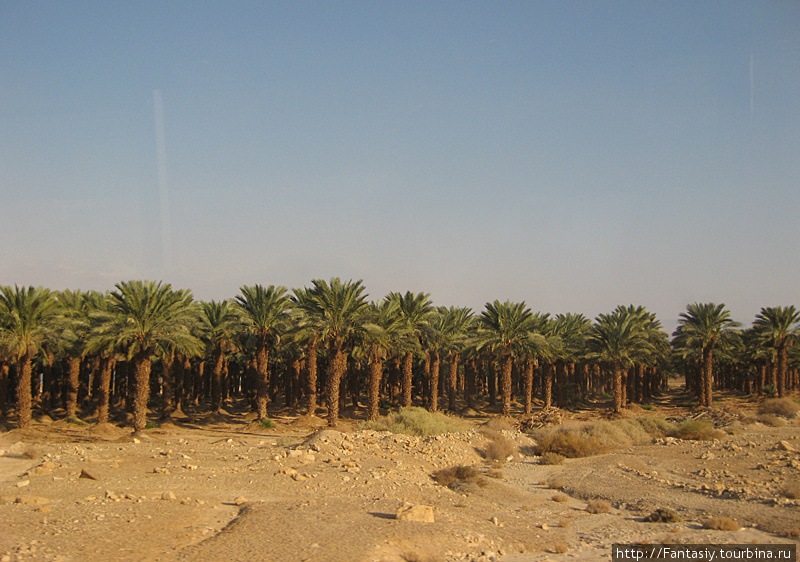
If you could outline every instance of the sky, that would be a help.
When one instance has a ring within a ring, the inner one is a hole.
[[[734,318],[748,325],[762,306],[800,305],[800,3],[793,0],[658,1],[400,2],[88,1],[0,0],[0,284],[107,290],[123,279],[164,280],[205,300],[235,297],[242,285],[308,286],[314,278],[362,279],[372,300],[394,291],[428,292],[436,305],[470,306],[478,313],[488,301],[525,301],[533,311],[596,315],[622,304],[645,305],[670,331],[689,302],[726,303]]]

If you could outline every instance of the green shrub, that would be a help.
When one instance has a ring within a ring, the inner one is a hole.
[[[155,429],[159,427],[159,426],[158,422],[152,421],[148,421],[147,423],[146,421],[145,429]]]
[[[270,419],[262,419],[261,421],[260,419],[260,424],[263,428],[268,429],[272,429],[276,427],[275,423]]]
[[[648,434],[655,438],[665,437],[673,434],[677,429],[678,425],[663,418],[652,416],[641,416],[635,420]]]
[[[457,418],[440,413],[432,413],[420,407],[411,407],[409,408],[402,408],[398,411],[370,422],[366,422],[361,426],[367,429],[424,437],[437,434],[458,432],[467,430],[467,423]]]
[[[76,416],[71,416],[67,418],[67,423],[76,425],[81,426],[86,426],[87,424]]]
[[[713,424],[707,420],[693,420],[689,419],[680,423],[672,436],[686,440],[709,441],[716,439],[721,439],[725,437],[725,433],[714,428]]]
[[[777,395],[777,390],[775,386],[770,384],[769,384],[762,386],[762,393],[765,395],[770,398],[775,398]]]

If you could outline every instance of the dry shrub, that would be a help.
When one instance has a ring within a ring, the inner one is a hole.
[[[703,522],[703,528],[712,530],[733,531],[739,531],[739,524],[734,520],[728,517],[711,517]]]
[[[566,457],[560,454],[553,452],[546,452],[541,455],[539,460],[539,464],[546,465],[559,465],[563,463]]]
[[[786,536],[790,538],[795,538],[800,537],[800,527],[789,530],[789,531],[786,532]]]
[[[591,456],[622,448],[652,442],[652,437],[637,420],[622,419],[611,422],[600,422],[589,424],[576,428],[563,428],[553,431],[541,431],[536,434],[537,444],[536,453],[540,455],[549,452],[560,454],[567,458],[577,458]]]
[[[461,432],[467,430],[467,424],[463,420],[437,412],[433,413],[419,407],[411,407],[407,408],[401,408],[398,412],[394,412],[375,421],[363,423],[363,428],[424,437],[437,434]]]
[[[486,476],[497,479],[504,479],[504,474],[502,470],[496,469],[491,469],[486,472]]]
[[[498,434],[487,444],[484,451],[486,458],[500,462],[505,462],[509,457],[514,455],[517,451],[516,445],[509,439],[502,435]]]
[[[484,424],[482,426],[481,432],[488,430],[496,432],[507,431],[511,431],[515,430],[516,422],[513,418],[496,417],[490,419]]]
[[[569,500],[568,496],[567,496],[563,494],[554,494],[551,499],[555,502],[562,503],[566,502]]]
[[[768,426],[773,427],[782,427],[786,426],[790,423],[784,418],[774,414],[762,414],[757,416],[756,420],[761,423]]]
[[[759,406],[758,413],[764,415],[770,414],[787,418],[792,416],[800,410],[800,404],[789,398],[776,398],[774,399],[767,399]]]
[[[675,523],[682,520],[674,510],[667,508],[659,508],[643,519],[646,522]]]
[[[558,526],[562,528],[566,528],[570,526],[571,520],[567,519],[560,519],[558,523]]]
[[[800,481],[792,481],[785,484],[782,490],[783,495],[787,498],[792,499],[800,499]]]
[[[594,500],[590,500],[587,505],[586,510],[589,513],[593,514],[610,513],[611,509],[611,504],[605,500],[598,499]]]
[[[432,477],[437,484],[444,486],[454,491],[462,493],[470,493],[475,491],[477,487],[482,487],[486,485],[486,481],[474,467],[459,465],[438,470],[432,474]]]
[[[537,454],[542,455],[548,452],[556,453],[568,458],[575,458],[591,456],[603,452],[598,443],[575,430],[562,429],[541,435],[537,440]]]
[[[568,552],[568,548],[566,544],[562,543],[558,543],[552,549],[553,553],[562,554]]]
[[[558,490],[562,489],[564,487],[564,483],[559,479],[558,478],[554,478],[547,481],[546,484],[549,489],[553,489]]]
[[[679,424],[675,432],[672,436],[686,440],[709,441],[725,438],[726,434],[721,431],[716,429],[710,421],[704,420],[693,420],[689,419],[684,421]]]

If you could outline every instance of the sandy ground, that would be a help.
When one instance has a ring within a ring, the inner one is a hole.
[[[794,418],[784,427],[768,427],[753,421],[752,405],[732,398],[714,411],[727,436],[715,442],[666,440],[551,466],[538,464],[538,457],[525,455],[534,443],[528,435],[515,431],[503,431],[522,451],[497,472],[481,456],[488,439],[480,429],[489,417],[474,417],[467,432],[423,438],[354,429],[346,424],[338,431],[324,430],[315,418],[277,417],[275,429],[264,429],[235,415],[176,422],[137,434],[113,425],[76,425],[44,418],[28,430],[0,433],[0,560],[307,561],[469,561],[609,560],[611,543],[793,543],[788,534],[800,530],[800,501],[784,498],[783,487],[800,481],[800,420]],[[481,485],[469,485],[454,491],[434,483],[432,472],[456,465],[471,465],[484,474]],[[395,514],[404,503],[433,506],[433,522],[397,519]],[[739,531],[712,531],[701,527],[708,516],[731,517],[741,526]],[[672,508],[683,520],[673,523],[647,523],[642,520],[656,508]],[[609,513],[588,514],[586,501],[601,498],[613,505]],[[598,417],[598,411],[564,412],[569,424]],[[672,415],[678,411],[667,409],[649,414]]]

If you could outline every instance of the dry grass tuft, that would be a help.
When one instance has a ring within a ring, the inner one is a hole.
[[[784,418],[774,414],[762,414],[757,416],[756,420],[761,423],[770,427],[782,427],[786,426],[790,423]]]
[[[567,519],[560,519],[558,523],[558,526],[562,528],[567,528],[571,524],[571,520]]]
[[[562,503],[566,502],[569,500],[568,496],[567,496],[563,494],[554,494],[551,499],[555,502]]]
[[[431,475],[436,483],[459,493],[472,493],[479,487],[483,487],[488,483],[474,467],[459,465],[438,470]]]
[[[486,476],[497,479],[504,479],[504,474],[502,470],[496,469],[491,469],[486,472]]]
[[[559,490],[563,488],[565,484],[561,480],[557,478],[552,478],[554,479],[551,479],[546,482],[546,486],[550,489]]]
[[[563,463],[566,457],[560,454],[553,452],[548,451],[542,454],[539,460],[539,464],[546,465],[559,465]]]
[[[611,509],[611,504],[605,500],[598,499],[594,500],[590,500],[587,505],[586,510],[589,513],[593,514],[610,513]]]
[[[723,432],[716,429],[710,421],[704,420],[693,420],[689,419],[684,421],[679,424],[675,432],[672,436],[685,440],[708,441],[712,441],[716,439],[722,439],[727,435]]]
[[[483,452],[485,457],[490,460],[501,463],[505,462],[517,452],[517,447],[512,441],[498,432],[493,430],[488,430],[483,433],[490,439]]]
[[[762,415],[768,415],[770,414],[787,418],[792,416],[800,410],[800,404],[789,398],[776,398],[766,400],[759,406],[758,413]]]
[[[659,508],[643,519],[646,522],[655,522],[672,523],[679,522],[682,520],[674,510],[667,508]]]
[[[789,531],[786,532],[786,536],[790,538],[795,538],[800,537],[800,527],[789,530]]]
[[[554,553],[561,554],[568,552],[568,548],[566,544],[562,543],[558,543],[552,548],[552,552]]]
[[[800,481],[792,481],[786,483],[782,489],[782,493],[786,498],[791,499],[800,499]]]
[[[711,517],[703,522],[703,528],[712,530],[733,531],[739,531],[739,524],[734,520],[728,517]]]

